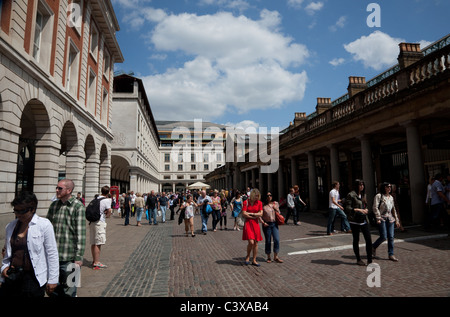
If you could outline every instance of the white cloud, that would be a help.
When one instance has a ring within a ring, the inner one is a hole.
[[[217,119],[229,112],[244,114],[253,109],[270,109],[279,108],[289,102],[302,100],[305,91],[307,80],[306,72],[291,70],[303,64],[309,56],[309,51],[304,45],[293,42],[292,38],[285,36],[278,31],[282,19],[277,11],[262,10],[260,14],[260,20],[252,20],[244,16],[234,16],[230,13],[222,12],[213,15],[179,14],[166,15],[154,28],[149,36],[152,47],[152,57],[156,57],[171,53],[184,57],[186,61],[178,68],[167,69],[164,73],[142,77],[155,116],[162,120],[167,119],[181,120],[185,119],[202,118],[206,120]]]
[[[291,7],[296,9],[300,9],[302,4],[304,0],[288,0],[287,4]]]
[[[324,6],[323,2],[311,2],[305,7],[305,11],[310,15],[314,15],[317,11],[320,11],[323,7]]]
[[[370,67],[378,71],[397,63],[397,59],[399,52],[399,48],[398,43],[406,41],[399,38],[394,38],[387,34],[380,31],[376,31],[367,36],[364,36],[348,44],[343,45],[346,51],[353,55],[353,59],[356,61],[361,61],[367,69]]]
[[[225,126],[230,127],[236,129],[241,129],[245,131],[252,131],[253,128],[257,132],[259,128],[259,124],[254,121],[250,120],[244,120],[242,121],[237,123],[233,123],[229,122],[224,124]]]
[[[341,16],[335,24],[329,27],[329,28],[332,32],[336,32],[338,29],[339,28],[344,28],[344,27],[346,23],[347,17],[345,16]]]
[[[338,66],[344,63],[345,61],[345,59],[343,58],[334,58],[333,60],[329,61],[330,64],[334,66]]]

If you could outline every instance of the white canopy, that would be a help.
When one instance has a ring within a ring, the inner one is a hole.
[[[192,184],[186,187],[189,189],[209,189],[210,187],[210,185],[200,182],[197,182]]]

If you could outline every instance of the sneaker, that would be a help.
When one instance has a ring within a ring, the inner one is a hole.
[[[104,264],[99,262],[100,263],[94,264],[93,263],[93,268],[96,269],[108,268],[106,267],[108,266]]]

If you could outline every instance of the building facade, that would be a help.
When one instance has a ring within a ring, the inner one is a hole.
[[[2,0],[0,4],[0,156],[0,221],[3,225],[13,218],[10,203],[18,192],[25,190],[33,191],[39,200],[38,214],[46,214],[54,193],[59,178],[71,178],[75,184],[74,192],[83,192],[88,200],[96,194],[102,186],[110,184],[111,164],[111,145],[113,138],[111,127],[111,113],[114,63],[123,62],[123,57],[115,35],[120,29],[110,0],[96,1]]]
[[[112,127],[114,138],[112,145],[112,153],[111,162],[112,166],[111,177],[111,185],[118,186],[121,193],[131,190],[135,192],[149,192],[152,190],[158,191],[160,182],[160,166],[159,135],[142,80],[131,75],[122,74],[116,76],[114,80],[112,118]]]
[[[178,192],[185,191],[187,186],[193,183],[205,181],[205,175],[225,164],[225,139],[226,127],[222,125],[196,120],[192,121],[158,121],[156,122],[160,139],[160,162],[161,180],[160,191],[171,192]]]
[[[229,188],[244,188],[248,186],[261,188],[263,192],[272,191],[278,199],[285,198],[290,187],[299,184],[302,198],[308,200],[311,210],[328,209],[328,195],[332,181],[341,181],[341,196],[351,190],[354,179],[363,179],[366,184],[366,191],[370,208],[379,184],[384,181],[396,184],[401,216],[404,222],[417,223],[423,222],[426,210],[425,201],[428,179],[438,173],[449,173],[450,163],[450,53],[450,34],[421,51],[420,44],[401,43],[398,64],[369,81],[362,77],[349,77],[347,93],[333,102],[328,98],[317,98],[316,112],[308,116],[304,113],[296,113],[293,123],[281,133],[279,141],[279,167],[277,173],[267,174],[261,173],[261,162],[252,163],[247,159],[241,163],[228,163],[222,168],[206,175],[207,183],[228,180]]]

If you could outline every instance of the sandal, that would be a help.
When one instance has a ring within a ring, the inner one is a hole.
[[[270,257],[269,259],[268,257],[267,262],[267,263],[271,263],[272,262]]]
[[[284,261],[278,258],[277,258],[275,259],[274,260],[274,261],[279,263],[283,263]]]

